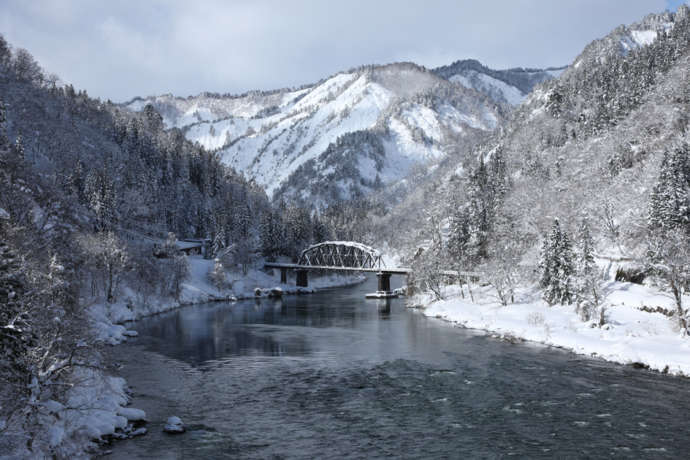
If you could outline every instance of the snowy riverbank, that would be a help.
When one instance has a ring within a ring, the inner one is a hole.
[[[2,435],[15,437],[17,449],[9,453],[0,451],[0,459],[35,457],[38,452],[44,452],[44,457],[73,458],[89,458],[88,450],[95,448],[95,440],[114,439],[143,434],[147,431],[137,426],[147,418],[145,412],[128,406],[130,399],[125,379],[109,375],[108,367],[113,363],[91,362],[88,367],[78,368],[70,378],[70,386],[64,404],[51,400],[37,402],[38,422],[42,428],[30,434],[32,445],[29,451],[25,446],[25,439],[30,435],[22,430],[7,431]],[[242,273],[226,273],[226,289],[219,290],[208,280],[208,274],[215,262],[194,256],[188,259],[190,266],[190,274],[183,284],[179,301],[152,296],[144,298],[124,285],[116,303],[94,303],[86,308],[98,343],[115,345],[136,334],[122,324],[145,316],[167,311],[183,306],[219,300],[254,298],[256,288],[261,289],[264,296],[269,289],[280,288],[285,294],[308,293],[318,289],[350,285],[365,280],[361,275],[346,276],[338,274],[309,279],[309,288],[297,288],[291,279],[288,284],[280,284],[280,273],[270,274],[257,269],[250,269],[245,277]],[[0,420],[0,430],[5,422]]]
[[[478,329],[506,338],[536,342],[617,363],[647,366],[651,369],[676,375],[690,376],[690,338],[679,330],[677,318],[671,315],[675,310],[674,301],[669,295],[651,287],[622,282],[610,281],[605,287],[606,324],[600,328],[595,320],[583,322],[575,311],[574,305],[555,305],[550,307],[540,297],[540,292],[535,289],[522,289],[517,292],[514,304],[503,306],[498,302],[491,286],[473,288],[474,303],[470,299],[466,288],[462,299],[459,286],[447,287],[444,300],[435,301],[429,296],[421,295],[411,299],[412,304],[421,305],[425,315],[444,319],[472,329]],[[690,305],[690,296],[684,296],[684,305]]]
[[[183,282],[179,300],[152,296],[144,298],[127,287],[122,288],[123,292],[115,303],[95,303],[88,308],[90,318],[99,340],[114,345],[124,340],[131,334],[122,323],[136,320],[142,317],[167,311],[183,306],[215,301],[240,300],[255,297],[256,288],[262,289],[262,295],[266,295],[267,290],[278,288],[285,294],[308,293],[318,289],[351,285],[363,281],[365,277],[356,274],[350,275],[334,274],[309,278],[309,288],[295,287],[294,280],[288,279],[288,284],[280,284],[280,271],[270,274],[256,268],[249,269],[246,275],[240,272],[226,272],[225,289],[219,289],[210,282],[208,275],[214,265],[214,261],[204,259],[200,256],[190,256],[188,260],[190,269],[188,278]]]

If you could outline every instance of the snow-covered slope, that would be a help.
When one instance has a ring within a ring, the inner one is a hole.
[[[572,68],[578,68],[583,65],[590,66],[607,63],[610,59],[612,54],[624,55],[632,51],[651,44],[660,36],[668,33],[677,19],[677,15],[683,16],[685,10],[681,8],[678,13],[667,12],[658,14],[650,14],[638,22],[628,25],[621,25],[603,38],[591,42],[574,62]]]
[[[340,181],[327,197],[318,197],[321,202],[349,198],[360,193],[366,193],[378,184],[384,184],[403,178],[413,166],[440,159],[462,148],[464,143],[496,128],[508,113],[508,107],[479,92],[457,85],[417,65],[405,63],[380,66],[368,66],[337,74],[314,85],[300,89],[250,93],[240,96],[203,95],[184,99],[167,95],[144,99],[138,98],[127,104],[130,109],[140,110],[149,102],[163,116],[166,126],[182,128],[187,138],[218,152],[224,162],[263,185],[270,195],[280,189],[282,194],[305,199],[322,192],[325,186]],[[346,165],[340,161],[344,143],[353,148]],[[376,153],[366,147],[360,152],[358,141],[377,144]],[[375,139],[370,136],[352,133],[371,133]]]
[[[487,67],[475,60],[460,60],[450,65],[437,68],[432,71],[438,75],[450,81],[486,94],[497,102],[506,103],[514,106],[522,103],[528,93],[538,84],[559,76],[566,67],[542,69],[528,69],[518,68],[503,70],[494,70]]]
[[[689,142],[690,64],[690,9],[682,5],[675,14],[651,15],[634,24],[618,27],[608,35],[589,44],[559,76],[536,86],[495,135],[476,149],[477,157],[487,161],[499,150],[507,164],[511,190],[504,205],[506,219],[526,235],[524,241],[541,241],[556,217],[574,234],[583,215],[591,216],[601,241],[601,250],[613,257],[636,257],[643,253],[639,229],[644,228],[650,193],[658,179],[663,154],[678,145]],[[468,198],[470,176],[478,166],[449,156],[437,175],[428,174],[415,184],[417,191],[406,194],[398,205],[386,199],[388,214],[376,224],[374,245],[388,244],[400,252],[413,254],[429,240],[430,230],[425,229],[429,208],[434,209],[441,221],[454,213]],[[535,257],[540,249],[535,246],[530,254]],[[653,34],[657,37],[646,45]]]

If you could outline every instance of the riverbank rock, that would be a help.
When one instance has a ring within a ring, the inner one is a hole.
[[[270,297],[279,298],[283,296],[283,290],[279,287],[275,287],[270,291],[269,295]]]
[[[168,433],[174,434],[185,433],[185,427],[181,419],[175,416],[172,416],[168,418],[164,427],[164,431]]]
[[[118,415],[125,417],[129,422],[147,422],[145,411],[139,409],[128,407],[122,407],[118,409]]]

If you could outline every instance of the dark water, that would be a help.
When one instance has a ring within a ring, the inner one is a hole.
[[[146,410],[150,421],[147,436],[114,444],[112,458],[364,458],[383,457],[440,458],[549,457],[599,457],[690,458],[690,381],[586,359],[561,351],[530,345],[515,345],[492,339],[406,309],[402,300],[394,300],[387,307],[362,296],[375,289],[375,279],[363,285],[286,299],[194,306],[143,320],[134,325],[141,337],[113,349],[123,360],[122,374],[134,389],[134,406]],[[176,436],[161,433],[163,422],[170,414],[181,417],[190,431]]]

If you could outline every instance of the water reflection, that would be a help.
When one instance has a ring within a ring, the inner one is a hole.
[[[391,310],[391,303],[390,299],[377,299],[377,307],[380,319],[385,320],[390,318]]]
[[[152,338],[148,345],[148,349],[161,351],[169,356],[195,365],[233,355],[242,356],[260,354],[272,356],[300,356],[312,353],[315,347],[320,348],[324,345],[319,334],[304,334],[304,327],[321,329],[332,328],[361,329],[362,325],[376,325],[377,321],[390,320],[394,301],[400,310],[404,308],[402,302],[385,299],[364,302],[359,288],[354,296],[350,290],[321,291],[309,296],[274,298],[259,298],[237,303],[213,303],[185,308],[142,320],[134,325],[141,335]],[[334,347],[342,339],[333,339]]]

